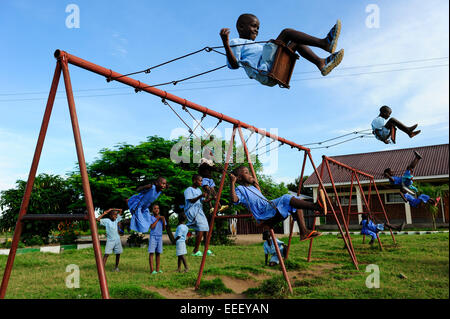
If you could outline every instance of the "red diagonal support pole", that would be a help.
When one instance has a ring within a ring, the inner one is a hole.
[[[22,230],[22,217],[26,215],[33,186],[42,150],[49,122],[53,107],[61,72],[61,66],[57,62],[46,107],[43,118],[39,135],[28,178],[18,217],[10,250],[4,272],[0,292],[0,298],[4,299],[10,276],[16,253]]]
[[[103,262],[98,234],[94,208],[89,182],[81,138],[73,94],[67,61],[63,57],[60,61],[64,78],[66,93],[72,125],[76,149],[81,176],[86,206],[87,206],[88,215],[92,237],[94,253],[96,262],[99,281],[101,290],[102,298],[106,299],[110,298],[107,284],[105,271]]]
[[[205,264],[210,241],[214,225],[215,218],[218,210],[218,207],[223,189],[226,175],[233,150],[235,136],[237,127],[234,126],[229,146],[226,157],[225,164],[223,169],[222,176],[217,196],[213,213],[211,219],[209,229],[205,243],[204,253],[203,254],[201,263],[197,279],[195,286],[195,289],[199,289],[202,276]]]

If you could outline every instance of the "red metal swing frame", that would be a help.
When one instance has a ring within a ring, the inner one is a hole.
[[[256,179],[256,176],[242,132],[242,128],[249,130],[290,146],[304,153],[301,176],[303,177],[306,161],[309,160],[319,181],[319,188],[325,190],[322,180],[314,163],[309,149],[303,146],[250,125],[187,100],[150,86],[144,83],[77,57],[61,50],[56,50],[54,54],[57,61],[53,79],[30,171],[28,177],[26,188],[21,205],[11,246],[4,272],[0,289],[0,298],[4,299],[5,296],[24,222],[28,220],[89,220],[94,252],[102,298],[110,298],[104,266],[102,261],[101,250],[98,234],[93,202],[88,177],[75,105],[68,65],[71,64],[103,76],[110,81],[114,80],[134,88],[136,92],[143,91],[161,97],[163,101],[168,100],[210,116],[229,123],[233,125],[233,131],[230,146],[227,152],[226,159],[218,193],[218,199],[215,205],[210,224],[210,229],[208,233],[204,253],[195,286],[198,290],[202,276],[215,219],[224,218],[236,218],[236,215],[228,216],[217,216],[218,205],[222,192],[226,174],[232,153],[235,135],[238,130],[253,175]],[[60,78],[62,71],[63,75],[77,154],[87,211],[86,215],[53,214],[49,215],[27,214],[28,206],[52,110]],[[334,209],[332,212],[353,263],[358,268],[354,251],[350,241],[345,236],[340,222]],[[292,289],[279,248],[275,245],[277,255],[285,278],[292,293]],[[272,238],[276,243],[274,231],[270,230]],[[326,194],[327,203],[332,206],[330,199]],[[237,217],[251,217],[251,215],[243,215]],[[300,182],[298,194],[302,186]],[[346,222],[344,226],[347,232]]]

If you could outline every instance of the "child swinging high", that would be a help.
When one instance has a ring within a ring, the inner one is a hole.
[[[313,230],[308,230],[305,223],[302,209],[308,209],[320,212],[326,215],[327,209],[324,192],[320,188],[318,202],[314,203],[302,200],[292,195],[287,194],[270,201],[263,196],[255,178],[250,173],[247,167],[241,166],[236,168],[230,176],[231,188],[230,186],[231,199],[234,204],[240,204],[245,206],[252,214],[258,223],[266,229],[272,228],[278,223],[284,220],[290,215],[296,220],[299,227],[300,237],[300,241],[317,237],[322,234]],[[237,181],[242,185],[235,186]]]
[[[275,80],[267,76],[271,69],[277,48],[276,44],[269,42],[263,46],[254,42],[257,36],[259,31],[260,22],[256,16],[252,14],[242,14],[238,19],[236,25],[239,34],[239,38],[229,40],[230,29],[226,28],[221,29],[220,34],[226,53],[228,67],[232,69],[238,69],[241,63],[249,78],[255,79],[264,85],[273,86],[277,84]],[[299,31],[292,29],[284,29],[279,35],[276,40],[283,43],[309,61],[317,66],[323,76],[329,74],[342,60],[344,53],[343,49],[337,52],[335,52],[341,28],[341,23],[339,19],[324,39],[314,37]],[[308,46],[318,47],[332,54],[324,59],[317,56]]]

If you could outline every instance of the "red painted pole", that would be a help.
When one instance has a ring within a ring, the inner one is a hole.
[[[276,252],[278,258],[282,269],[283,275],[285,278],[285,279],[287,282],[290,292],[291,293],[293,293],[293,290],[290,282],[282,256],[280,250],[278,246],[277,240],[275,236],[274,232],[272,228],[270,228],[270,232],[272,239]]]
[[[388,224],[389,222],[389,220],[380,195],[376,185],[374,181],[373,182],[374,188],[378,198],[383,211],[384,216],[387,222]],[[389,229],[391,234],[391,236],[395,245],[396,241],[393,231],[392,230],[392,229]]]
[[[344,235],[342,228],[335,211],[331,201],[326,191],[322,180],[317,171],[317,169],[313,161],[311,154],[308,151],[308,156],[313,167],[315,173],[318,178],[319,185],[319,189],[323,189],[328,203],[329,203],[331,209],[339,230],[343,239],[350,256],[357,270],[358,269],[359,271],[358,263],[356,259],[355,255],[347,241],[347,240]]]
[[[225,164],[223,169],[222,176],[218,192],[212,217],[211,218],[209,229],[205,244],[205,247],[196,283],[194,288],[197,290],[199,289],[202,276],[206,260],[207,253],[214,225],[214,223],[219,204],[223,189],[226,175],[232,153],[233,152],[234,140],[237,128],[238,127],[234,126],[229,146],[226,157]]]
[[[303,182],[303,179],[305,167],[307,156],[306,152],[304,152],[304,156],[302,166],[297,194],[298,197],[300,195]],[[294,221],[292,217],[290,215],[290,228],[288,244],[286,254],[286,258],[284,259],[288,259],[290,248],[293,232],[294,225]]]
[[[146,92],[187,107],[237,126],[254,131],[259,134],[273,139],[301,150],[309,151],[309,149],[303,146],[260,129],[218,112],[212,110],[205,107],[156,88],[144,83],[126,76],[122,76],[121,74],[105,68],[60,50],[56,50],[54,54],[56,58],[64,57],[67,61],[69,63],[79,67],[98,74],[107,78],[114,78],[116,82],[119,82],[130,86],[138,90],[144,91]]]
[[[17,220],[12,242],[4,272],[0,290],[0,297],[2,300],[5,296],[16,253],[22,230],[22,217],[26,215],[32,190],[41,154],[50,118],[52,111],[61,72],[61,66],[57,62],[48,98],[47,103],[42,122],[40,131],[27,182],[19,213],[18,220]]]
[[[63,55],[60,60],[63,73],[69,109],[72,125],[76,149],[81,176],[83,189],[85,197],[85,202],[87,207],[91,233],[98,274],[102,296],[105,300],[110,298],[107,284],[105,271],[101,251],[97,228],[97,223],[95,216],[94,208],[89,182],[80,133],[71,83],[67,62]]]
[[[350,220],[351,207],[352,195],[354,179],[354,173],[352,170],[351,175],[351,183],[349,197],[349,201],[347,217],[347,224],[349,224]]]
[[[358,260],[357,259],[352,242],[352,241],[348,227],[348,225],[345,218],[341,203],[340,202],[336,187],[334,181],[329,164],[327,160],[325,160],[325,162],[332,186],[335,193],[338,206],[341,213],[342,219],[346,233],[345,235],[347,240],[350,247],[350,250],[352,254],[356,262]]]

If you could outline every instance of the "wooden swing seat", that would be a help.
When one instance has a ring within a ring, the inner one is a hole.
[[[275,81],[276,81],[279,86],[285,88],[290,88],[289,84],[295,65],[296,61],[300,57],[289,46],[278,40],[273,40],[269,40],[278,46],[272,66],[271,70],[267,75]]]

